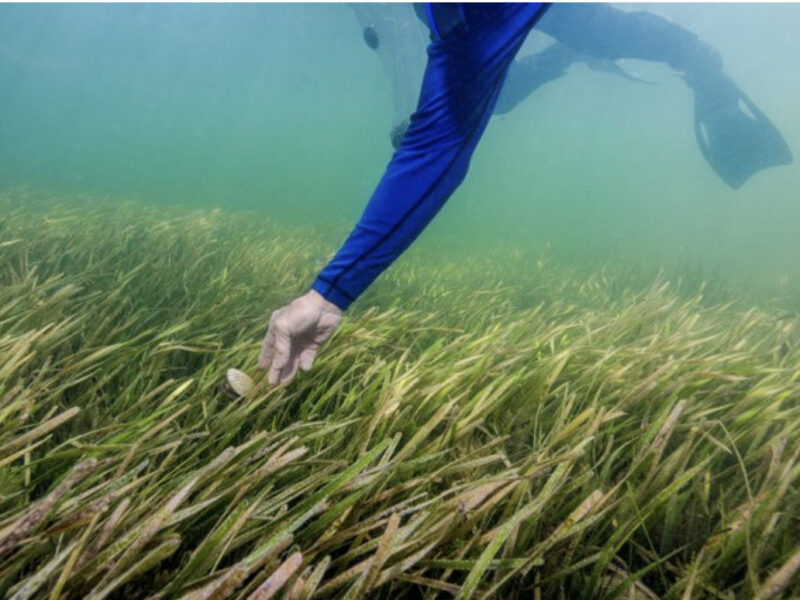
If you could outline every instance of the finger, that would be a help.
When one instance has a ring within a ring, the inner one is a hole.
[[[304,371],[309,371],[313,363],[317,350],[314,346],[311,348],[307,348],[300,353],[299,360],[299,367]]]
[[[280,331],[276,331],[275,336],[275,343],[274,345],[275,351],[270,370],[268,380],[271,385],[277,384],[281,378],[281,373],[289,361],[291,354],[291,342],[289,336]]]
[[[294,356],[289,362],[284,369],[279,383],[284,384],[290,382],[294,377],[297,371],[299,363],[299,356]]]
[[[262,345],[258,365],[262,370],[267,368],[275,353],[275,335],[271,325],[264,339]]]
[[[266,369],[273,357],[275,352],[275,333],[274,322],[276,317],[277,311],[274,311],[271,316],[267,332],[263,341],[258,363],[259,368]]]

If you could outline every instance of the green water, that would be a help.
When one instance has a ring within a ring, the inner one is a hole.
[[[76,192],[136,199],[141,202],[264,211],[287,223],[310,225],[335,247],[358,216],[391,155],[388,133],[392,118],[391,89],[377,59],[365,45],[353,13],[344,5],[79,5],[0,5],[0,189],[22,185],[67,194]],[[626,262],[670,269],[690,268],[721,275],[767,298],[797,299],[800,286],[800,170],[796,164],[761,172],[736,191],[725,186],[702,159],[692,131],[692,97],[688,88],[664,65],[629,60],[637,72],[657,85],[640,85],[577,65],[558,81],[546,85],[509,115],[493,118],[474,157],[468,178],[413,248],[418,256],[452,257],[508,249],[545,249],[571,263]],[[796,155],[800,150],[799,6],[770,4],[620,5],[620,9],[654,11],[698,34],[722,53],[726,71],[775,123]],[[522,52],[542,45],[544,34],[533,34]]]
[[[308,597],[423,598],[592,598],[641,598],[800,598],[798,527],[800,520],[800,221],[798,164],[766,170],[733,191],[705,164],[694,136],[692,92],[666,65],[627,60],[624,65],[655,84],[642,85],[577,64],[507,115],[492,119],[461,187],[413,247],[354,304],[312,365],[286,386],[270,387],[256,361],[271,313],[302,293],[351,229],[391,157],[389,132],[396,115],[390,83],[349,7],[342,5],[0,5],[0,598],[132,599]],[[774,122],[794,152],[800,154],[800,5],[648,5],[617,5],[656,13],[696,33],[722,53],[726,71]],[[231,367],[255,380],[247,393],[226,388]],[[524,44],[525,55],[550,42],[538,31]]]

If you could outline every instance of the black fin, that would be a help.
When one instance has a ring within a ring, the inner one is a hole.
[[[790,164],[793,158],[787,143],[770,119],[755,105],[734,82],[721,73],[713,78],[711,82],[707,81],[690,83],[695,93],[695,135],[702,154],[713,169],[730,187],[737,189],[751,176],[767,168]]]

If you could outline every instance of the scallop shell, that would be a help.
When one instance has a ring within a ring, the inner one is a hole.
[[[235,399],[246,396],[254,387],[254,382],[247,374],[240,370],[233,368],[229,368],[226,372],[226,378],[222,387],[224,392],[230,397]]]

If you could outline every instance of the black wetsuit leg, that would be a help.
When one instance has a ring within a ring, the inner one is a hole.
[[[593,4],[555,3],[542,18],[537,28],[555,38],[558,42],[542,52],[517,60],[512,64],[495,112],[507,112],[545,83],[563,75],[569,65],[583,55],[605,60],[628,58],[665,63],[682,74],[695,97],[695,135],[703,156],[722,179],[731,187],[738,188],[752,175],[766,168],[792,163],[792,153],[777,128],[724,72],[719,53],[693,33],[652,13],[640,11],[623,12],[607,4]]]
[[[503,114],[511,110],[545,83],[562,77],[570,65],[585,56],[606,60],[632,58],[666,63],[676,70],[697,72],[697,77],[704,77],[703,73],[720,72],[722,63],[718,53],[692,33],[654,14],[642,11],[623,12],[607,4],[593,4],[555,3],[541,19],[538,29],[558,40],[543,51],[517,59],[511,67],[503,90],[495,110],[495,114]]]
[[[591,4],[557,3],[542,19],[538,28],[579,53],[610,60],[629,58],[668,63],[673,69],[683,72],[698,69],[719,70],[723,66],[720,56],[712,47],[687,30],[652,13],[643,11],[625,12],[614,8],[608,4]]]
[[[578,58],[578,54],[566,45],[556,42],[539,52],[516,59],[509,70],[493,114],[504,114],[509,112],[544,84],[548,82],[559,78],[565,74],[568,67]]]

